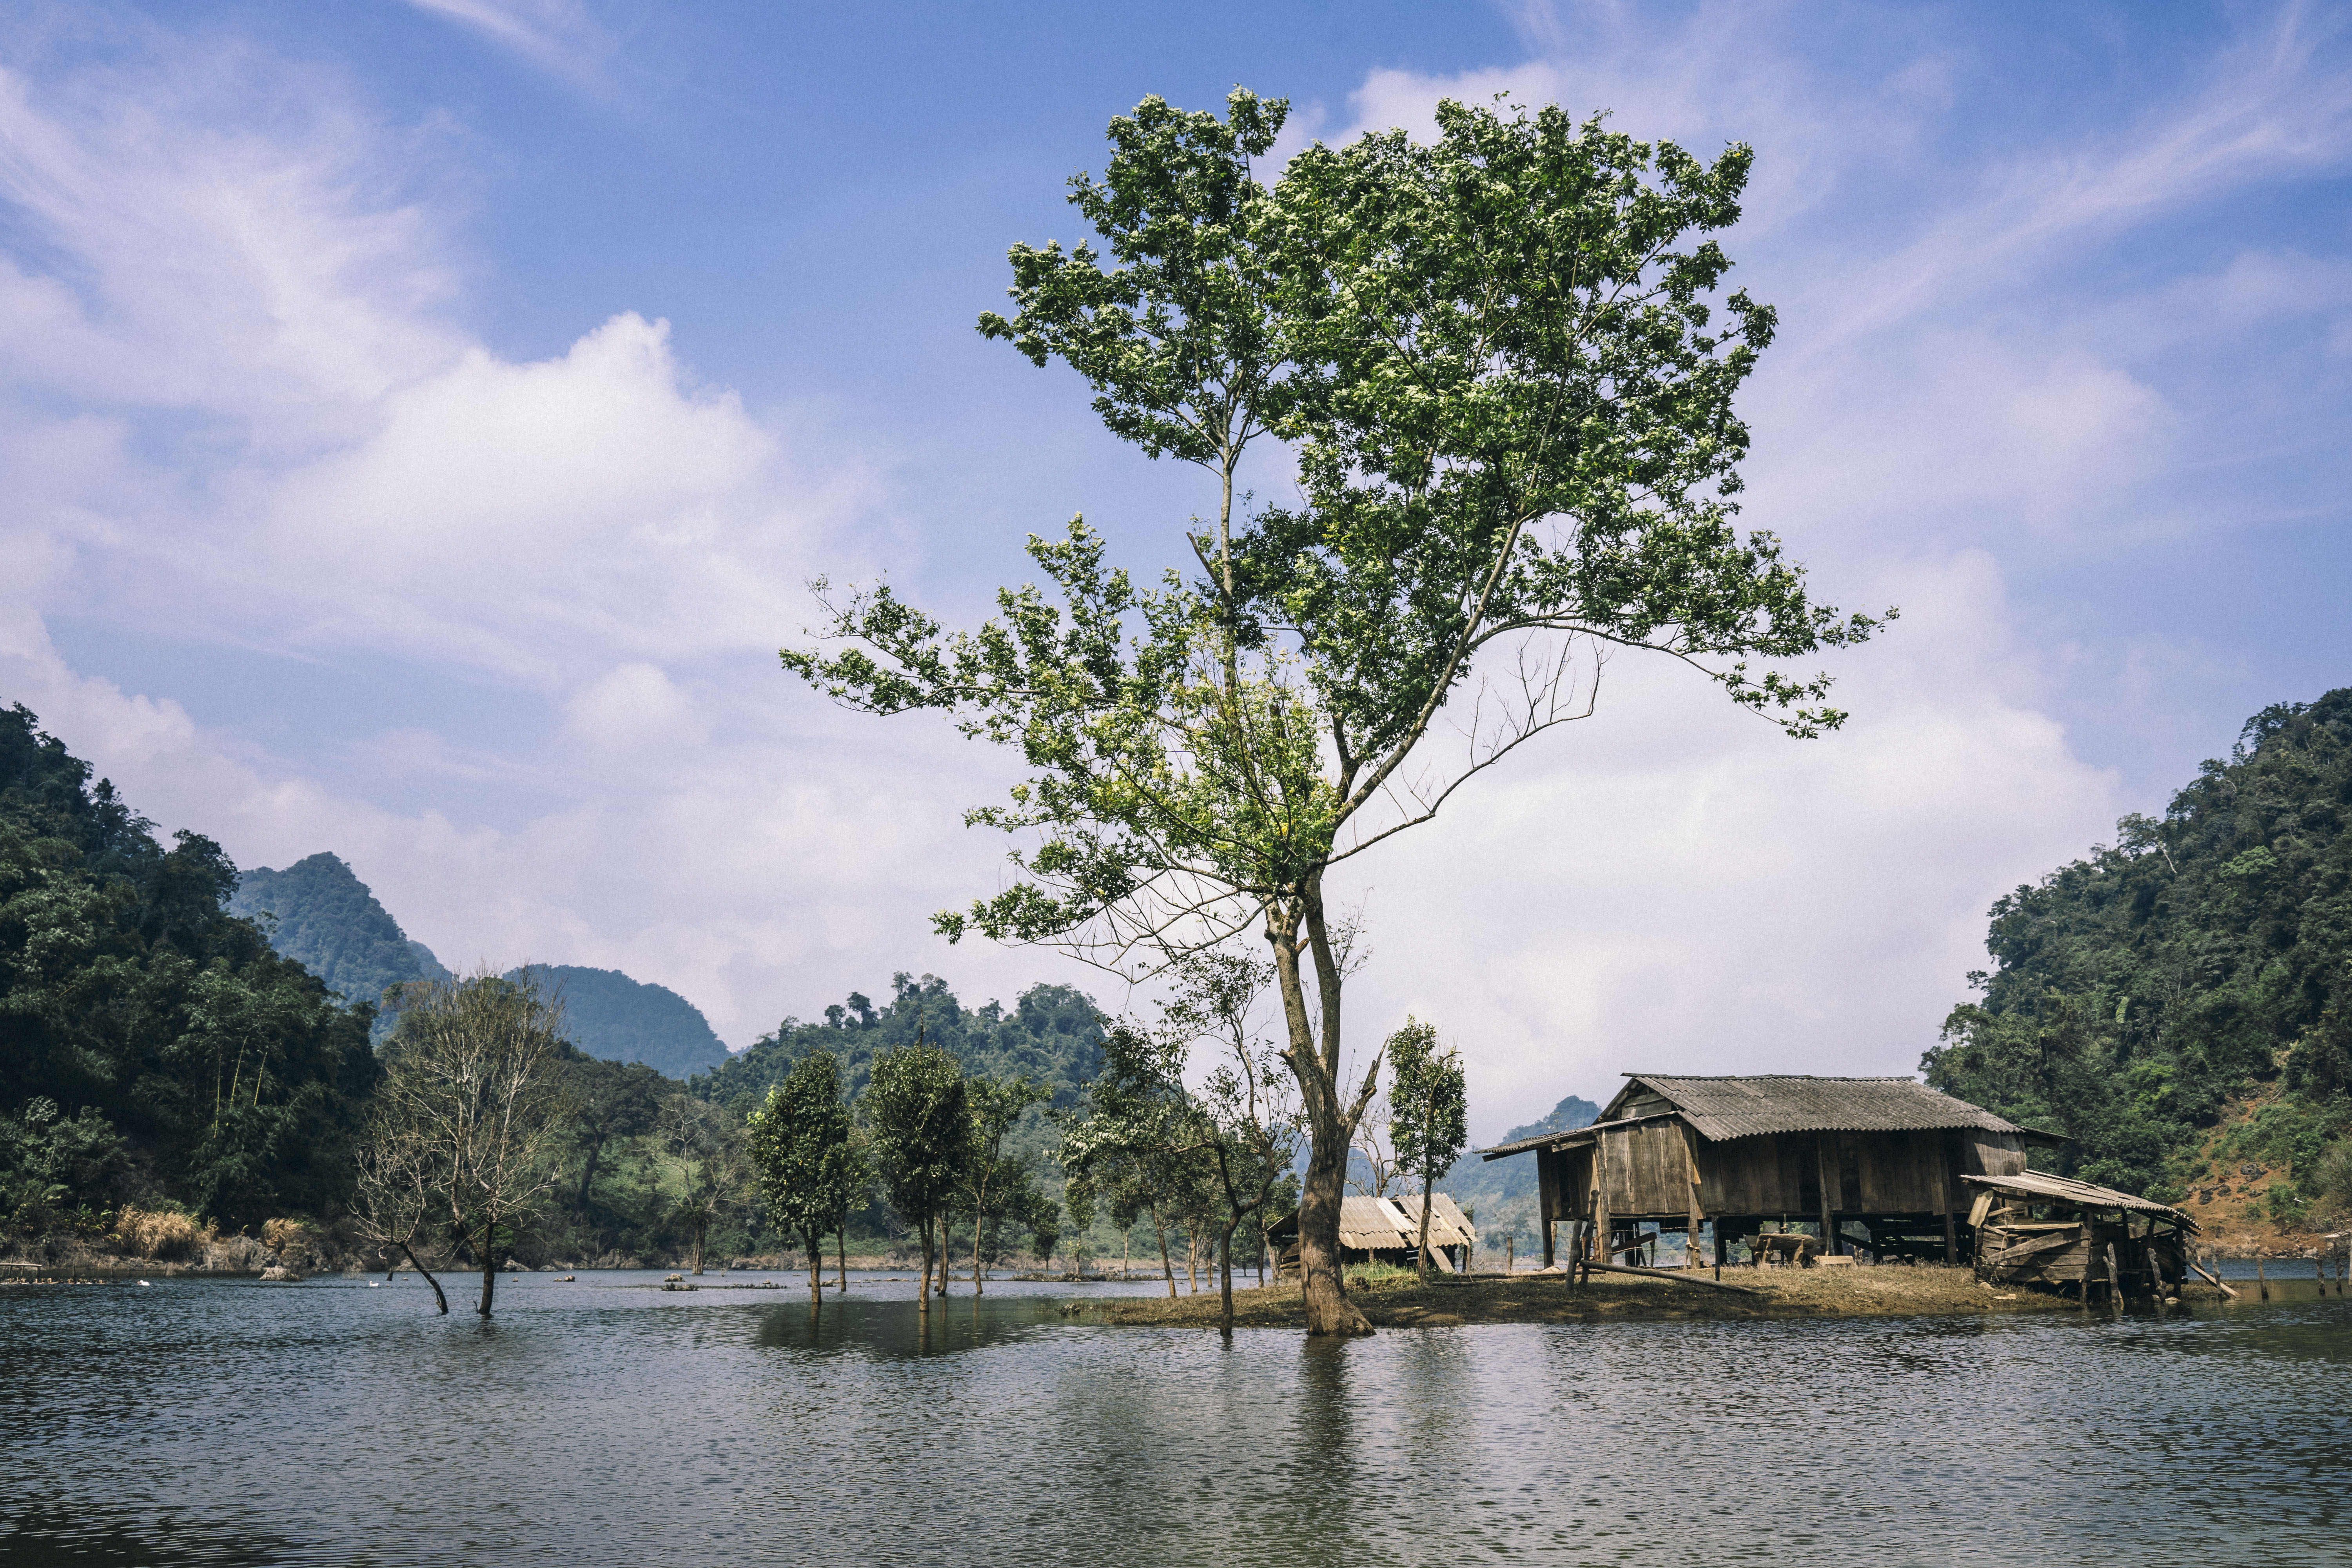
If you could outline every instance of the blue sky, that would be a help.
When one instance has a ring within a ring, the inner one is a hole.
[[[2352,36],[2325,6],[1571,5],[872,8],[383,0],[383,4],[16,7],[0,43],[0,700],[25,701],[165,825],[211,831],[246,865],[335,849],[446,960],[611,964],[684,991],[733,1045],[903,968],[942,973],[972,1002],[1049,976],[1129,998],[1051,954],[939,944],[924,917],[993,882],[998,846],[956,825],[1008,776],[1002,763],[921,725],[838,715],[785,681],[772,653],[810,619],[803,581],[877,573],[960,615],[1021,570],[1020,539],[1083,510],[1135,566],[1156,567],[1205,491],[1100,433],[1074,379],[978,339],[1013,241],[1078,237],[1063,182],[1099,161],[1103,123],[1149,92],[1206,108],[1238,82],[1296,105],[1284,148],[1428,119],[1443,95],[1606,107],[1635,135],[1758,148],[1747,219],[1726,243],[1783,329],[1750,391],[1749,523],[1779,531],[1833,602],[1906,610],[1892,637],[1839,662],[1853,724],[1830,742],[1791,746],[1668,671],[1612,667],[1601,712],[1366,872],[1371,948],[1350,1027],[1367,1047],[1412,1009],[1461,1040],[1483,1136],[1628,1069],[1907,1071],[1978,963],[1988,903],[2164,799],[2257,708],[2352,682],[2344,441],[2352,346]]]

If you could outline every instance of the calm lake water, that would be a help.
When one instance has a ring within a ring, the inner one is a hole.
[[[1072,1286],[963,1285],[920,1326],[908,1284],[864,1281],[812,1317],[804,1288],[661,1292],[655,1274],[502,1279],[497,1321],[433,1316],[424,1285],[326,1279],[294,1287],[222,1282],[0,1289],[0,1555],[13,1567],[41,1563],[756,1563],[1402,1564],[1495,1561],[1651,1564],[1717,1563],[2337,1564],[2352,1557],[2352,1306],[2333,1298],[2153,1315],[1719,1325],[1693,1322],[1392,1331],[1359,1343],[1308,1342],[1293,1331],[1157,1331],[1070,1325],[1057,1310]]]

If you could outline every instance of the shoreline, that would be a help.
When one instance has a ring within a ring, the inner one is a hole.
[[[1563,1275],[1498,1274],[1350,1289],[1349,1297],[1377,1329],[1521,1323],[1695,1321],[1730,1321],[1825,1318],[1912,1318],[1961,1314],[1996,1316],[2084,1311],[2080,1302],[2025,1287],[1987,1285],[1968,1268],[1884,1266],[1823,1270],[1725,1268],[1723,1283],[1750,1293],[1736,1294],[1662,1279],[1606,1277],[1572,1288]],[[1222,1327],[1220,1296],[1206,1291],[1199,1296],[1127,1297],[1075,1302],[1064,1310],[1071,1320],[1118,1327]],[[1296,1284],[1234,1290],[1235,1327],[1304,1328],[1303,1300]],[[2221,1292],[2200,1281],[2175,1292],[2183,1308],[2227,1302]],[[2273,1296],[2318,1296],[2313,1281],[2303,1281],[2301,1291],[2273,1282]]]

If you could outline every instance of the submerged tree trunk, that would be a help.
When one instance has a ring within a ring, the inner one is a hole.
[[[430,1271],[426,1269],[407,1244],[399,1243],[399,1250],[433,1289],[440,1315],[447,1315],[449,1310],[447,1300],[439,1283]]]
[[[842,1226],[836,1232],[837,1243],[837,1290],[845,1292],[846,1286],[845,1241],[845,1215]]]
[[[976,1297],[983,1293],[983,1286],[982,1268],[982,1226],[976,1219],[972,1249],[972,1273],[974,1287],[974,1293]]]
[[[481,1245],[479,1260],[482,1272],[482,1288],[478,1314],[487,1319],[491,1315],[497,1270],[494,1246],[495,1222],[486,1221]]]
[[[1226,1226],[1219,1245],[1219,1251],[1223,1331],[1229,1333],[1233,1331],[1234,1318],[1231,1253],[1233,1237],[1240,1221],[1236,1218]]]
[[[919,1226],[922,1252],[921,1279],[919,1295],[919,1311],[926,1315],[929,1308],[932,1255],[932,1221],[927,1217]]]
[[[1170,1298],[1173,1300],[1178,1295],[1164,1228],[1155,1209],[1151,1213]]]
[[[821,1300],[822,1283],[822,1233],[812,1231],[805,1237],[808,1249],[809,1281],[813,1306]]]

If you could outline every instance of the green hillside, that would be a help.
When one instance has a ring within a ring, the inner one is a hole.
[[[2251,719],[2228,759],[2209,761],[2158,819],[2134,815],[2118,824],[2118,837],[1995,904],[1988,941],[1994,969],[1970,977],[1983,995],[1955,1008],[1922,1066],[1933,1086],[2075,1140],[2049,1162],[2063,1173],[2152,1195],[2175,1196],[2206,1175],[2205,1160],[2252,1157],[2292,1171],[2294,1181],[2273,1188],[2271,1218],[2287,1225],[2341,1211],[2347,1194],[2334,1191],[2323,1151],[2352,1127],[2352,688],[2302,704],[2275,705]],[[2261,1113],[2231,1128],[2225,1148],[2198,1151],[2233,1104],[2255,1100]]]
[[[530,971],[544,991],[557,994],[563,1004],[566,1034],[583,1054],[609,1061],[644,1064],[670,1079],[683,1080],[719,1067],[729,1059],[727,1048],[711,1029],[704,1015],[688,999],[661,985],[635,981],[622,972],[568,965],[530,965]],[[508,977],[519,979],[524,972],[517,969]]]
[[[261,868],[244,872],[226,906],[230,913],[256,921],[278,952],[299,963],[350,1002],[377,1003],[388,986],[446,976],[447,973],[424,944],[411,941],[363,882],[335,855],[321,851],[279,870]]]
[[[183,830],[166,850],[132,808],[18,704],[0,713],[0,1230],[27,1234],[100,1228],[109,1205],[176,1199],[234,1226],[287,1212],[320,1213],[348,1194],[353,1165],[351,1141],[378,1070],[367,1039],[368,1007],[347,1011],[303,965],[275,953],[255,926],[222,909],[239,875],[217,844]]]

